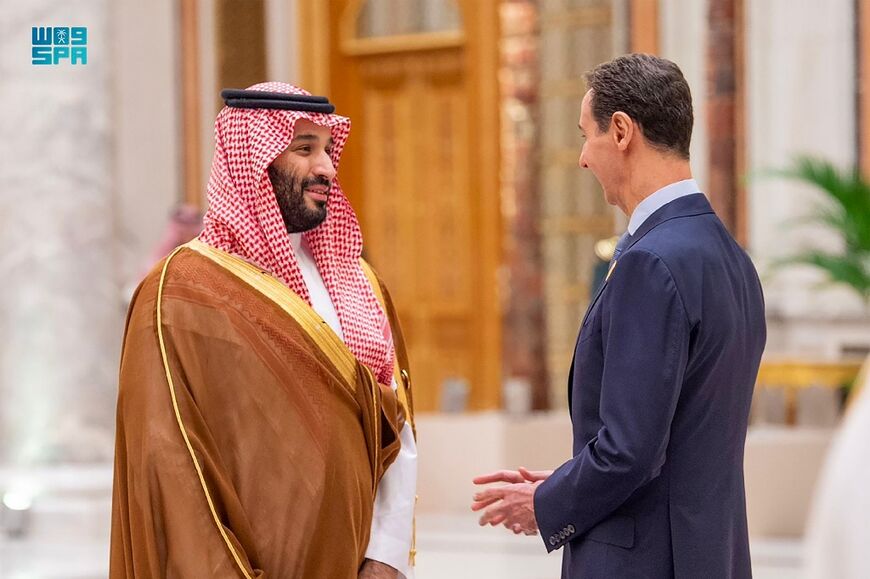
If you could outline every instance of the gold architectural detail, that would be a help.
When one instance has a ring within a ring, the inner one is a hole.
[[[218,86],[223,87],[242,88],[266,80],[265,7],[265,0],[216,0],[215,8],[216,22],[216,45]]]
[[[360,59],[359,66],[367,81],[381,88],[386,83],[401,84],[408,75],[420,75],[431,76],[433,80],[438,80],[442,83],[457,82],[461,77],[462,70],[461,53],[457,50],[442,50],[420,54],[410,59],[401,54],[387,54],[377,55],[377,58],[368,58]]]
[[[794,389],[799,389],[814,386],[821,386],[833,388],[839,388],[845,383],[855,379],[861,367],[861,362],[816,362],[800,360],[779,360],[777,361],[764,361],[760,366],[757,383],[762,387],[769,386],[782,386]]]
[[[834,389],[838,389],[845,384],[855,381],[862,366],[861,362],[817,362],[788,359],[763,361],[760,366],[757,379],[757,389],[766,388],[784,388],[786,404],[789,414],[793,415],[797,402],[797,392],[802,389],[817,386]]]
[[[396,53],[461,47],[465,42],[465,36],[460,22],[457,29],[437,30],[373,36],[360,35],[359,30],[359,21],[363,10],[370,3],[365,0],[353,0],[347,4],[342,14],[340,22],[340,44],[345,54],[354,56]]]
[[[545,99],[556,98],[576,98],[578,103],[577,106],[577,115],[579,118],[579,104],[587,90],[585,80],[572,78],[570,79],[564,79],[542,82],[540,86],[540,96]],[[576,154],[579,156],[579,149]]]
[[[540,224],[544,279],[547,352],[546,358],[551,400],[564,404],[569,360],[576,340],[578,320],[582,317],[588,299],[594,268],[598,261],[593,252],[596,241],[614,233],[613,214],[593,176],[577,167],[582,144],[576,126],[581,99],[587,87],[577,73],[588,70],[628,48],[614,46],[614,29],[624,24],[616,18],[612,0],[585,0],[582,8],[565,9],[557,2],[540,2],[540,56],[541,65],[539,168],[538,187],[542,195]]]
[[[610,26],[612,18],[612,9],[608,6],[592,6],[588,7],[549,11],[542,19],[542,26],[549,28],[577,28]]]
[[[415,51],[444,49],[461,47],[465,42],[465,35],[460,31],[449,31],[445,32],[439,32],[367,38],[342,38],[342,49],[349,55],[368,55]]]
[[[603,220],[597,215],[576,215],[569,215],[548,217],[541,220],[542,228],[550,233],[567,234],[585,234],[589,233],[599,235],[605,235],[613,232],[613,222]]]
[[[201,154],[199,64],[199,39],[197,5],[196,0],[180,0],[180,34],[182,101],[182,121],[181,126],[183,145],[183,187],[182,198],[186,204],[201,208],[203,204],[202,172],[200,164]]]
[[[631,0],[630,9],[631,35],[630,46],[631,52],[658,54],[660,45],[659,36],[659,0]]]
[[[357,211],[365,235],[366,257],[388,284],[407,339],[409,357],[414,361],[415,379],[413,398],[415,410],[436,410],[440,385],[446,378],[461,377],[471,386],[469,405],[476,409],[499,407],[501,376],[501,322],[497,274],[501,248],[499,186],[498,4],[497,0],[468,0],[456,2],[461,12],[462,42],[456,31],[427,32],[402,36],[358,38],[355,18],[362,2],[356,0],[338,0],[328,3],[329,31],[312,31],[330,36],[327,61],[332,87],[329,94],[340,112],[352,118],[355,130],[342,159],[340,174],[344,189]],[[354,41],[368,42],[362,50]]]
[[[330,3],[322,0],[298,0],[298,27],[300,39],[299,45],[306,48],[299,60],[299,66],[302,82],[302,86],[314,94],[331,95],[330,76],[330,45],[331,41],[330,12]]]

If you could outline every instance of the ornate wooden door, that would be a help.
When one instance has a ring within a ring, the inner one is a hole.
[[[468,385],[470,408],[497,408],[500,396],[500,309],[496,283],[499,252],[497,37],[497,0],[338,0],[329,3],[328,93],[340,113],[351,117],[353,130],[338,174],[361,219],[367,257],[388,284],[401,316],[414,372],[415,401],[419,410],[437,410],[442,384],[457,380]]]

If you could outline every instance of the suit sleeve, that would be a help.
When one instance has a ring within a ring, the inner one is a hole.
[[[561,466],[538,488],[534,498],[536,518],[546,547],[550,551],[581,535],[612,514],[640,487],[657,476],[665,460],[671,424],[683,382],[688,355],[690,325],[678,290],[669,270],[659,256],[635,248],[620,259],[600,299],[603,366],[599,414],[603,423],[598,432],[578,454]],[[576,373],[573,388],[584,388],[577,378],[583,373]]]

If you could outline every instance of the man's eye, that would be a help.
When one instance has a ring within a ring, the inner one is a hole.
[[[306,145],[302,146],[301,146],[295,150],[298,152],[310,153],[311,149],[311,147]]]

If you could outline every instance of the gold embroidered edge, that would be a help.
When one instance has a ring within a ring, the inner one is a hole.
[[[162,301],[165,279],[169,263],[176,254],[181,250],[183,246],[176,249],[166,258],[160,276],[156,306],[156,317],[158,340],[163,364],[169,389],[175,417],[185,444],[193,462],[213,520],[236,564],[246,579],[254,579],[248,571],[227,534],[225,529],[218,516],[200,465],[187,433],[178,405],[175,388],[168,360],[162,326]]]
[[[413,414],[408,398],[406,380],[410,381],[409,375],[407,370],[400,368],[398,360],[398,356],[394,355],[394,379],[397,385],[398,398],[407,418],[415,430],[415,422]],[[369,282],[386,316],[386,304],[384,295],[379,282],[378,278],[373,269],[365,260],[361,258],[360,263],[361,267]]]
[[[354,390],[357,384],[356,373],[357,361],[353,354],[323,319],[303,300],[282,282],[274,277],[242,259],[197,240],[193,240],[181,247],[186,247],[208,258],[275,303],[294,319],[324,352],[343,378],[350,389]]]
[[[347,388],[354,392],[358,383],[356,374],[358,361],[340,338],[318,314],[303,300],[282,282],[263,270],[238,257],[195,239],[182,246],[188,248],[208,258],[275,303],[295,320],[324,352],[344,379]],[[374,472],[376,473],[380,458],[379,446],[380,436],[380,407],[378,393],[378,384],[366,366],[361,367],[370,375],[372,383],[372,425],[374,432]],[[373,475],[373,501],[376,496],[377,484],[377,477]]]
[[[399,367],[398,358],[394,352],[394,378],[396,382],[399,395],[399,402],[403,407],[406,416],[409,420],[416,440],[416,432],[414,416],[409,403],[406,389],[407,385],[410,381],[408,371]],[[386,316],[386,301],[378,278],[373,269],[364,259],[360,258],[361,267],[369,282]],[[419,496],[415,494],[414,507],[414,513],[412,519],[412,541],[409,553],[408,563],[412,568],[416,566],[416,557],[417,553],[416,542],[416,509]]]

